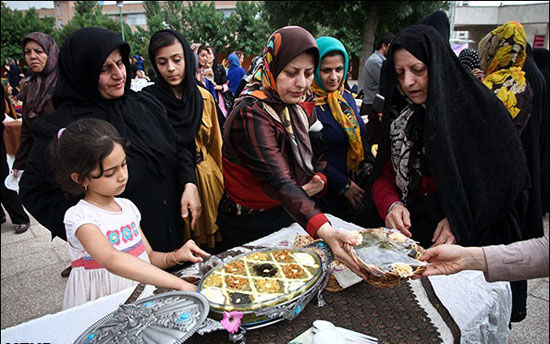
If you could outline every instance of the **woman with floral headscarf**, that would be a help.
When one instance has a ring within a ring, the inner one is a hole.
[[[486,75],[483,83],[496,94],[499,99],[503,102],[513,119],[520,136],[524,129],[529,118],[533,94],[530,85],[526,82],[525,74],[522,69],[526,56],[526,38],[524,30],[521,24],[515,21],[510,21],[487,34],[479,43],[480,64]]]
[[[327,162],[314,156],[310,135],[312,131],[319,131],[321,126],[312,112],[313,103],[303,103],[309,91],[319,59],[319,52],[315,40],[307,30],[296,26],[287,26],[277,30],[270,37],[263,53],[263,63],[243,92],[234,109],[229,116],[224,127],[223,162],[224,183],[226,192],[220,203],[218,221],[226,247],[234,247],[270,234],[296,221],[313,237],[320,237],[328,243],[338,259],[359,273],[358,265],[341,249],[344,242],[353,243],[355,239],[348,232],[333,229],[328,219],[310,196],[317,197],[325,191],[326,178],[323,172]]]
[[[59,51],[58,47],[54,39],[50,36],[41,32],[32,32],[26,36],[23,42],[23,50],[26,63],[33,70],[28,82],[22,91],[23,96],[22,99],[23,103],[22,116],[23,120],[20,137],[20,145],[17,152],[13,166],[14,175],[17,176],[19,171],[24,169],[27,158],[34,141],[34,136],[31,130],[31,125],[35,118],[46,116],[54,111],[52,100],[53,93],[58,77],[58,68],[57,64]]]
[[[332,37],[322,37],[316,40],[320,51],[320,64],[316,69],[313,83],[311,88],[315,95],[315,114],[323,125],[322,136],[328,145],[327,156],[327,171],[328,189],[325,197],[328,203],[330,213],[348,220],[345,216],[345,209],[351,205],[356,210],[362,203],[365,191],[353,180],[359,168],[359,163],[365,159],[367,146],[365,134],[366,128],[357,108],[353,97],[343,86],[346,78],[349,65],[348,55],[344,46],[340,41]]]

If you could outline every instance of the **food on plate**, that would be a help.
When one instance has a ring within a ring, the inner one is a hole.
[[[265,249],[238,256],[216,267],[205,276],[199,286],[199,290],[211,303],[211,309],[216,311],[249,310],[267,306],[272,306],[294,298],[309,289],[317,281],[321,274],[322,263],[320,257],[312,251],[303,249]]]

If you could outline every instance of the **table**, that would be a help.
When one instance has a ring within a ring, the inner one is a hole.
[[[3,137],[5,145],[6,150],[6,154],[15,155],[19,146],[19,141],[22,123],[21,119],[16,120],[12,119],[5,119],[3,123],[5,127]]]
[[[267,327],[249,331],[247,335],[247,343],[282,343],[294,338],[309,328],[313,319],[331,320],[337,325],[378,337],[380,343],[411,342],[434,343],[477,343],[482,342],[507,343],[509,334],[508,323],[511,312],[511,291],[508,282],[487,283],[481,272],[465,271],[451,276],[437,276],[402,283],[393,288],[375,288],[363,282],[354,284],[339,293],[323,292],[327,305],[320,309],[311,302],[294,321],[282,321]],[[86,328],[115,309],[132,295],[140,299],[154,294],[156,287],[140,285],[137,289],[129,288],[118,293],[58,313],[45,316],[1,331],[1,343],[28,342],[68,343],[75,340]],[[304,230],[296,223],[271,235],[248,244],[253,246],[280,245],[290,246],[296,234],[305,234]],[[201,336],[195,334],[188,343],[214,343],[227,342],[227,333],[215,332]],[[329,215],[333,226],[353,229],[358,227]],[[197,269],[196,265],[177,273],[181,275]]]

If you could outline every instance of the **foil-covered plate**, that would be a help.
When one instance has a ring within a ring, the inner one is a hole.
[[[198,292],[174,291],[150,297],[128,304],[121,305],[118,309],[104,317],[90,327],[76,340],[74,344],[117,343],[176,344],[182,343],[191,337],[203,324],[209,312],[209,301]]]

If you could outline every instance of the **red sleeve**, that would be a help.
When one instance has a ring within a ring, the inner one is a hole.
[[[395,177],[396,175],[392,165],[390,156],[388,155],[384,164],[381,174],[374,183],[372,187],[372,197],[379,213],[382,219],[385,219],[389,208],[394,202],[400,201],[399,193],[395,184]]]

